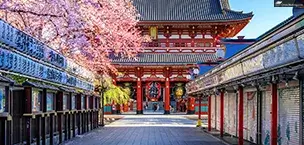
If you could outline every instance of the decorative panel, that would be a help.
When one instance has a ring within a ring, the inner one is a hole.
[[[264,69],[263,62],[263,55],[261,54],[259,55],[254,57],[247,60],[243,62],[242,61],[243,70],[244,74],[247,74],[258,71],[262,69]]]
[[[296,46],[295,40],[293,39],[279,45],[263,54],[263,63],[265,67],[265,68],[269,68],[284,64],[290,62],[300,59],[298,57],[298,52]]]
[[[224,74],[225,74],[224,77],[224,79],[222,80],[227,81],[229,80],[243,75],[242,66],[242,64],[240,63],[236,65],[227,69]]]
[[[304,58],[304,34],[301,35],[296,38],[297,40],[298,45],[300,54],[301,57]]]

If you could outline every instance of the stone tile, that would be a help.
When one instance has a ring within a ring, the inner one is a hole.
[[[195,127],[196,121],[187,119],[185,117],[172,115],[128,115],[123,118],[104,127],[93,131],[80,137],[78,137],[64,144],[69,145],[212,145],[223,145],[220,141],[215,138],[208,135],[199,129]]]

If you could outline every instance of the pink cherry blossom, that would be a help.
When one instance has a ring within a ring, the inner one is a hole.
[[[130,0],[46,0],[0,0],[0,18],[44,42],[53,48],[58,50],[66,56],[71,58],[77,61],[86,67],[96,72],[106,72],[110,70],[115,72],[117,70],[111,65],[111,61],[108,57],[110,53],[114,53],[119,54],[125,57],[134,58],[137,53],[141,50],[141,45],[143,41],[148,41],[150,38],[143,37],[140,30],[136,27],[138,22],[138,13]]]

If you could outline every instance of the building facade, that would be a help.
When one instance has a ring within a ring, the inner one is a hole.
[[[247,25],[252,17],[252,13],[244,13],[231,10],[229,5],[228,0],[162,0],[134,0],[133,3],[140,14],[140,20],[138,26],[142,31],[142,35],[148,35],[152,38],[152,42],[143,44],[144,52],[138,53],[137,60],[124,58],[112,55],[113,63],[121,74],[112,76],[116,84],[125,87],[130,87],[135,92],[132,97],[135,103],[131,103],[131,109],[136,109],[137,114],[142,114],[145,106],[151,107],[155,103],[159,105],[161,109],[164,108],[164,114],[170,113],[170,106],[179,111],[183,111],[187,110],[193,113],[194,109],[194,104],[186,103],[185,84],[199,73],[198,68],[204,66],[215,66],[224,59],[225,51],[219,40],[222,38],[229,38],[234,36]],[[196,102],[190,100],[187,102]],[[185,105],[188,108],[184,109]]]
[[[300,14],[289,18],[259,37],[257,41],[229,59],[187,84],[187,91],[189,95],[208,99],[208,131],[214,129],[219,131],[221,136],[227,135],[239,138],[239,144],[242,145],[245,140],[253,143],[267,145],[274,145],[278,144],[283,145],[288,144],[299,145],[303,145],[303,94],[303,55],[304,15]]]

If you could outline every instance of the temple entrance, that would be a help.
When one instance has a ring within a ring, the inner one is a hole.
[[[164,114],[164,97],[165,91],[163,87],[165,87],[159,82],[147,82],[143,90],[143,113],[146,114]]]

